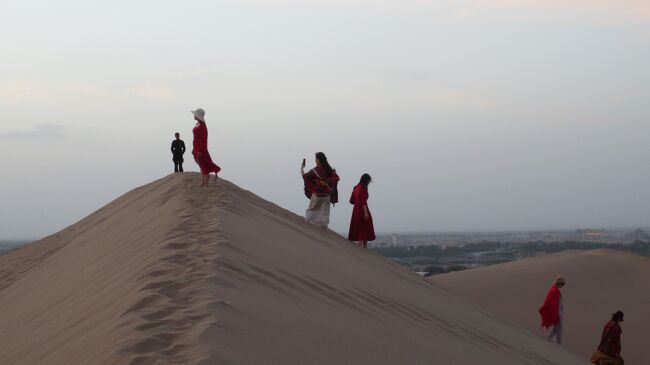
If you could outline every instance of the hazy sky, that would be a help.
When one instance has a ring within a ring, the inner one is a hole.
[[[370,206],[379,232],[569,228],[650,225],[650,1],[556,0],[326,0],[153,1],[0,0],[0,238],[38,238],[66,227],[130,189],[164,176],[173,170],[169,145],[175,130],[191,145],[192,109],[203,107],[207,112],[211,154],[223,169],[223,177],[301,215],[307,205],[298,171],[302,157],[312,160],[314,151],[325,151],[341,176],[341,204],[332,210],[333,229],[346,232],[351,210],[346,198],[364,171],[372,175]],[[198,170],[188,153],[185,170]]]

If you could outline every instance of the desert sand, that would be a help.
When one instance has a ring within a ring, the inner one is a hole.
[[[431,277],[431,281],[477,305],[487,309],[499,317],[520,325],[541,334],[538,311],[554,278],[561,274],[567,279],[567,286],[562,290],[565,312],[564,346],[584,358],[588,358],[598,345],[603,327],[614,311],[621,309],[625,314],[625,320],[622,324],[622,354],[627,364],[650,364],[650,353],[647,347],[650,336],[650,259],[636,255],[612,250],[593,250],[589,251],[571,251],[546,255],[509,263]]]
[[[302,218],[224,180],[204,190],[196,187],[200,179],[197,173],[174,174],[129,192],[88,217],[54,235],[0,257],[0,364],[24,365],[45,364],[387,364],[588,364],[576,355],[529,332],[496,317],[452,295],[431,282],[370,251],[357,247],[333,232],[306,225]],[[568,274],[570,285],[579,285],[576,278]]]

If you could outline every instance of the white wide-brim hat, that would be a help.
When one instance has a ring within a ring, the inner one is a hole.
[[[191,112],[195,117],[196,118],[203,122],[205,122],[205,111],[201,108],[199,108]]]

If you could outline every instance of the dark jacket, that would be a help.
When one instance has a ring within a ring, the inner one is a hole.
[[[183,141],[179,139],[175,139],[174,141],[173,139],[171,146],[171,150],[172,154],[176,157],[182,157],[182,156],[186,150],[185,146],[184,141]]]

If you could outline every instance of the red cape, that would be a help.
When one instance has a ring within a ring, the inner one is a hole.
[[[561,292],[557,286],[553,285],[549,291],[543,304],[540,308],[539,311],[542,321],[542,327],[547,328],[560,322],[560,310]]]
[[[192,153],[196,162],[199,166],[202,174],[208,174],[212,172],[217,173],[222,169],[213,162],[207,148],[207,144],[208,132],[206,124],[203,122],[198,122],[193,129],[193,148]]]
[[[321,166],[317,166],[303,175],[305,186],[311,193],[320,196],[324,196],[332,194],[332,192],[337,186],[338,182],[340,179],[335,170],[333,169],[330,176],[327,176],[325,169]]]

